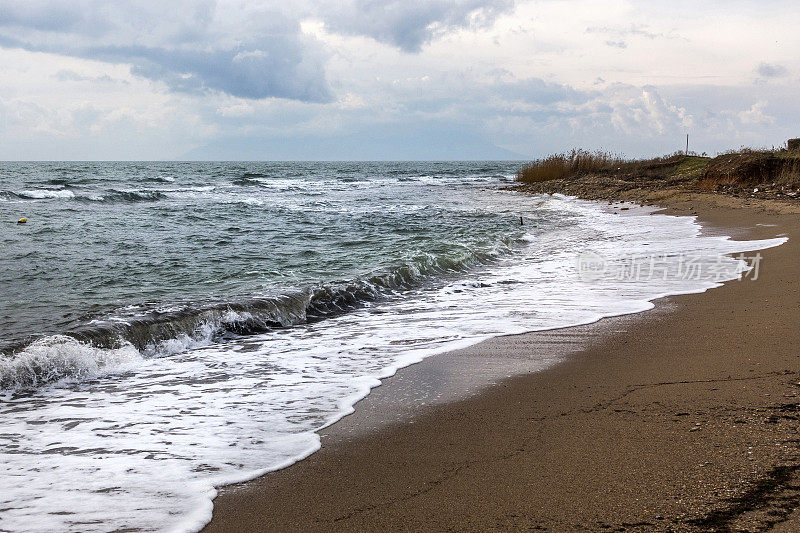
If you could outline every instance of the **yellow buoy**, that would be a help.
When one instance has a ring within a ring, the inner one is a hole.
[[[27,222],[27,218],[20,218],[17,223],[20,224],[28,223]]]

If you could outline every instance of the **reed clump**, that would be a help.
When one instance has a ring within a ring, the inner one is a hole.
[[[517,175],[517,180],[524,183],[536,183],[559,179],[564,179],[582,174],[614,169],[625,161],[622,158],[610,153],[599,151],[590,151],[574,148],[571,152],[551,155],[545,158],[534,161],[519,171]]]

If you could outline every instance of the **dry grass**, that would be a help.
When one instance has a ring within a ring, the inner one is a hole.
[[[614,169],[625,161],[618,156],[600,151],[594,152],[578,149],[574,149],[569,153],[552,155],[533,162],[518,172],[517,180],[524,183],[535,183],[572,177],[581,174]]]
[[[606,174],[611,173],[627,179],[632,178],[650,179],[667,177],[674,169],[689,159],[702,159],[704,158],[690,157],[678,153],[667,156],[643,160],[629,160],[618,155],[600,151],[592,152],[580,149],[573,149],[570,153],[556,154],[533,162],[518,172],[517,180],[523,183],[537,183],[559,179],[568,179],[590,174]]]

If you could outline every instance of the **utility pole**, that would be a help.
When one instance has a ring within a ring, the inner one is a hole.
[[[687,132],[686,139],[686,150],[685,155],[688,156],[689,148],[689,135]]]

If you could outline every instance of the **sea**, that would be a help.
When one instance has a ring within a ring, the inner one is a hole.
[[[742,241],[704,231],[694,217],[670,216],[635,206],[584,201],[559,195],[537,196],[511,190],[520,162],[0,162],[0,531],[197,531],[210,520],[216,488],[289,466],[320,448],[318,431],[350,413],[372,388],[404,366],[497,336],[590,323],[609,316],[647,311],[660,296],[706,291],[726,281],[753,276],[753,251],[779,245],[786,240]]]

